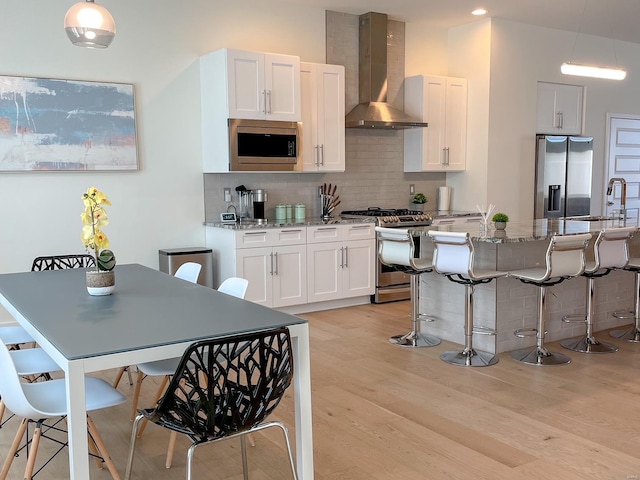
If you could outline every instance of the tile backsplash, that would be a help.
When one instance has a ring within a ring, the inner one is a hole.
[[[423,192],[429,199],[425,210],[434,210],[437,187],[445,184],[445,173],[403,173],[403,132],[391,130],[371,130],[347,129],[345,142],[346,156],[346,171],[338,173],[242,173],[204,174],[205,220],[211,222],[219,220],[219,213],[228,209],[229,203],[224,202],[224,187],[232,189],[232,205],[239,206],[235,188],[242,184],[248,189],[266,188],[268,195],[265,211],[267,218],[274,218],[275,205],[281,203],[304,203],[307,207],[307,217],[320,217],[320,207],[317,188],[324,183],[338,185],[336,194],[340,196],[341,203],[336,211],[358,209],[374,206],[385,208],[410,208],[409,185],[414,184],[417,192]],[[345,84],[346,112],[350,111],[358,102],[358,15],[326,11],[326,63],[345,65]],[[405,26],[403,22],[389,21],[388,62],[388,102],[403,109],[403,97]]]

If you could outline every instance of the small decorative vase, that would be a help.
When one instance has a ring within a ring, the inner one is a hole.
[[[507,223],[505,222],[495,222],[495,226],[496,230],[505,230]]]
[[[413,210],[423,212],[425,207],[425,204],[419,204],[413,203],[411,204],[413,208],[412,208]]]
[[[111,295],[115,289],[115,271],[86,271],[86,282],[87,290],[90,295],[96,296]]]

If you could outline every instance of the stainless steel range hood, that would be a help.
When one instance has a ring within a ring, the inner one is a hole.
[[[427,127],[427,123],[419,121],[411,117],[387,102],[387,15],[373,12],[359,16],[359,104],[348,113],[345,120],[345,127],[353,128],[403,129],[421,127]]]

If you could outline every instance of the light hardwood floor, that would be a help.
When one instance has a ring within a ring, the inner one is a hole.
[[[460,479],[501,479],[624,480],[640,478],[640,417],[636,411],[640,396],[640,344],[615,341],[621,348],[616,354],[587,355],[567,351],[552,342],[550,348],[567,352],[573,360],[570,365],[544,368],[522,365],[503,353],[497,366],[479,368],[449,366],[438,359],[441,352],[459,347],[447,342],[432,348],[406,349],[388,344],[387,337],[408,331],[410,303],[398,303],[362,306],[301,315],[310,321],[316,480]],[[178,443],[173,468],[164,469],[164,453],[168,436],[165,431],[150,425],[138,445],[134,479],[185,479],[185,440]],[[256,446],[249,449],[251,480],[278,480],[290,478],[279,432],[275,431],[256,435]],[[229,441],[197,450],[195,479],[242,479],[239,443]],[[130,435],[129,403],[92,415],[119,470],[123,475]],[[68,478],[66,453],[54,460],[37,478],[43,480]],[[293,403],[291,390],[277,409],[277,417],[293,425]],[[0,452],[7,451],[17,424],[13,419],[0,430]],[[15,462],[10,479],[20,479],[25,460],[22,454]],[[142,389],[148,400],[158,384],[147,378]],[[107,470],[100,472],[92,462],[92,479],[110,479]],[[120,389],[130,397],[134,390],[124,380]],[[104,372],[104,377],[112,380],[116,371]],[[597,335],[610,341],[605,331]]]

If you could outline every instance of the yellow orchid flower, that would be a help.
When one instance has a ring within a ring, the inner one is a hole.
[[[81,218],[83,225],[81,236],[81,241],[85,247],[95,251],[96,264],[100,267],[98,260],[101,251],[109,247],[110,243],[102,228],[108,225],[109,221],[107,213],[102,205],[111,205],[106,195],[95,187],[90,187],[82,197],[86,209],[81,214]]]

